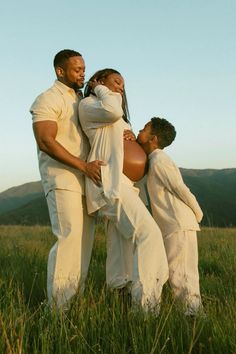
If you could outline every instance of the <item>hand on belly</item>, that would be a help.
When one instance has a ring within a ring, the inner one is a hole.
[[[145,175],[147,167],[147,156],[143,149],[142,148],[136,141],[124,140],[124,153],[123,172],[128,178],[134,182],[138,181]]]

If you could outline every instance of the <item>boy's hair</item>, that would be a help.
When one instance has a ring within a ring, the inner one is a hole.
[[[151,126],[152,134],[156,136],[158,139],[158,144],[160,149],[164,149],[165,147],[170,145],[174,140],[176,136],[176,131],[173,125],[165,119],[157,117],[153,117],[152,119],[151,117]]]
[[[71,57],[78,56],[83,56],[78,52],[73,50],[67,49],[63,49],[65,50],[62,50],[55,55],[53,63],[55,69],[60,66],[61,67],[63,67],[68,59]]]

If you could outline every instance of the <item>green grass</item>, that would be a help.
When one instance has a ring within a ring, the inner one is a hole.
[[[64,354],[75,353],[112,353],[116,354],[133,353],[143,354],[154,353],[208,353],[225,354],[236,353],[236,261],[236,229],[204,229],[199,235],[199,264],[202,295],[206,317],[193,319],[185,317],[179,307],[173,302],[168,285],[164,289],[161,313],[158,318],[132,312],[125,298],[120,298],[118,294],[109,292],[105,286],[105,242],[102,226],[97,227],[97,235],[85,293],[83,298],[74,297],[68,312],[50,311],[47,306],[46,297],[46,264],[49,250],[55,240],[48,227],[0,226],[0,353],[38,353],[47,354],[58,353]]]

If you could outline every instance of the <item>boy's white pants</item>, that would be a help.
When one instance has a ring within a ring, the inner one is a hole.
[[[198,248],[196,231],[178,231],[164,237],[164,241],[169,267],[169,282],[176,298],[181,299],[189,311],[196,312],[201,305],[201,300],[199,284],[198,261]]]
[[[133,301],[141,305],[145,308],[154,308],[160,301],[163,284],[168,280],[168,265],[162,236],[159,228],[144,204],[138,196],[137,189],[133,187],[132,182],[124,178],[125,183],[121,184],[120,199],[114,203],[109,200],[107,205],[100,210],[101,214],[107,217],[108,221],[107,232],[108,230],[106,276],[108,285],[113,288],[121,288],[127,285],[128,282],[132,281],[131,291]]]
[[[55,189],[49,192],[47,196],[47,200],[52,228],[54,235],[57,236],[58,240],[50,251],[48,261],[47,290],[49,302],[51,305],[54,301],[58,307],[62,306],[79,290],[83,294],[85,280],[87,275],[90,261],[94,238],[95,224],[94,217],[88,216],[85,204],[84,198],[80,193],[66,190]]]

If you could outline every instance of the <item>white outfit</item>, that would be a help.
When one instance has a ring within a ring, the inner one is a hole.
[[[152,213],[154,218],[161,229],[163,237],[169,265],[169,280],[175,296],[182,299],[190,311],[196,312],[201,304],[201,300],[199,287],[198,258],[197,242],[196,231],[200,230],[198,223],[202,220],[203,213],[195,197],[184,183],[182,177],[178,168],[167,154],[159,149],[155,149],[149,156],[149,169],[147,179],[147,186],[151,204]]]
[[[93,242],[94,234],[94,220],[87,215],[86,209],[83,205],[84,183],[84,177],[79,170],[75,169],[57,161],[38,149],[38,153],[39,167],[43,186],[48,205],[50,218],[52,226],[53,233],[57,236],[58,240],[51,250],[49,255],[48,264],[48,280],[47,284],[48,298],[51,304],[54,300],[58,306],[64,305],[79,288],[81,293],[84,287],[84,283],[88,270]],[[83,160],[86,160],[89,148],[87,139],[84,135],[78,121],[78,106],[79,100],[73,89],[56,80],[54,84],[50,89],[38,96],[32,105],[30,110],[32,114],[33,122],[50,121],[56,122],[58,129],[56,139],[63,147],[73,155]]]
[[[79,115],[82,127],[89,139],[91,150],[89,156],[89,161],[95,159],[104,160],[108,165],[102,167],[102,183],[98,187],[86,178],[86,196],[89,214],[99,210],[100,214],[106,216],[108,220],[108,235],[107,282],[112,287],[123,287],[132,279],[132,293],[133,301],[141,304],[144,308],[155,307],[159,302],[163,285],[168,277],[168,268],[166,256],[160,230],[139,197],[136,189],[131,181],[122,173],[123,167],[123,131],[130,128],[122,119],[121,94],[111,92],[108,88],[99,84],[95,89],[96,96],[91,95],[80,102],[79,109]],[[134,267],[131,266],[134,261]]]

